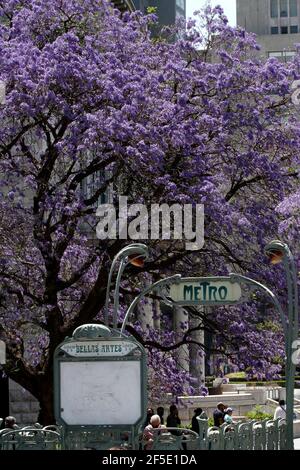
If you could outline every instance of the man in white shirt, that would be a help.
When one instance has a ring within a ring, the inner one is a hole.
[[[276,409],[274,415],[274,420],[278,419],[286,419],[286,408],[284,399],[279,401],[279,405]]]

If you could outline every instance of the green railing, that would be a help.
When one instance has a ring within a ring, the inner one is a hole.
[[[53,425],[40,428],[36,425],[24,427],[20,429],[4,429],[0,431],[0,450],[113,450],[114,448],[140,450],[176,450],[180,451],[191,450],[285,450],[287,446],[286,437],[286,425],[285,420],[276,420],[252,421],[244,423],[224,424],[220,427],[209,427],[207,419],[197,418],[199,425],[199,435],[190,429],[174,428],[153,429],[151,439],[146,439],[143,431],[136,437],[132,432],[117,432],[109,429],[105,430],[101,428],[92,430],[80,429],[65,432],[63,428]]]
[[[203,450],[285,450],[287,445],[286,440],[286,424],[285,420],[276,420],[252,421],[244,423],[235,423],[229,425],[225,423],[220,427],[208,427],[208,420],[197,418],[199,425],[199,448]]]
[[[27,426],[20,429],[4,429],[0,431],[0,449],[3,450],[62,450],[64,447],[62,433],[58,431],[56,431],[46,428],[39,429],[33,426]]]

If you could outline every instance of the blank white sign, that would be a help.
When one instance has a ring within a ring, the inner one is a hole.
[[[130,425],[136,423],[141,417],[141,365],[139,361],[101,361],[83,362],[60,362],[61,400],[61,418],[69,425]]]

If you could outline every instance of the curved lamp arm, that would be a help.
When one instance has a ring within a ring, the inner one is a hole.
[[[245,276],[238,274],[234,273],[230,273],[230,275],[229,275],[232,280],[232,282],[239,281],[244,282],[242,283],[254,286],[263,291],[270,297],[274,305],[280,314],[281,319],[284,332],[284,336],[285,334],[286,336],[287,330],[286,318],[284,312],[278,299],[272,291],[268,288],[259,282]]]
[[[298,291],[298,280],[294,257],[290,250],[288,245],[278,240],[273,240],[265,247],[265,252],[270,259],[272,264],[279,264],[282,260],[283,262],[287,279],[288,297],[289,325],[289,335],[291,341],[298,338],[299,318]]]
[[[125,334],[124,333],[128,319],[131,314],[136,306],[142,298],[150,292],[162,287],[175,283],[181,279],[181,274],[177,274],[170,277],[162,279],[158,281],[151,285],[143,291],[133,300],[128,309],[124,318],[121,330],[121,334]]]
[[[110,269],[107,286],[106,295],[105,307],[104,322],[107,327],[109,322],[108,319],[108,307],[109,301],[110,291],[112,280],[113,272],[119,258],[125,258],[131,255],[137,255],[136,257],[142,256],[147,258],[149,254],[147,245],[136,243],[125,247],[117,253],[117,254],[114,258]],[[119,270],[123,270],[128,262],[127,262],[124,267],[122,262]],[[116,284],[116,288],[118,287]],[[120,283],[120,276],[119,281]]]

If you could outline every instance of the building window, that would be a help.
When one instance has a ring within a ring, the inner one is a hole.
[[[280,0],[280,16],[283,17],[288,17],[288,1],[286,0]]]
[[[106,180],[104,171],[97,171],[84,179],[81,183],[81,193],[84,199],[88,199],[92,198],[95,194],[101,187],[105,185],[105,180]],[[98,196],[97,201],[94,202],[92,206],[96,208],[101,204],[107,203],[108,194],[108,190],[104,191]]]
[[[289,3],[289,11],[290,17],[296,17],[298,16],[297,1],[298,0],[290,0]]]
[[[279,28],[277,27],[271,27],[271,33],[272,35],[280,33],[279,32]]]
[[[288,27],[286,26],[282,26],[281,29],[281,34],[288,34]]]
[[[294,51],[286,51],[285,54],[285,61],[288,62],[292,60],[293,60],[294,56],[295,58],[296,52]]]
[[[296,53],[295,51],[273,51],[275,52],[270,52],[268,53],[268,57],[270,58],[272,57],[277,59],[281,62],[288,62],[292,60]]]
[[[298,26],[296,25],[290,27],[290,32],[291,34],[295,34],[298,33]]]
[[[278,0],[271,0],[271,18],[277,18],[278,16]]]

